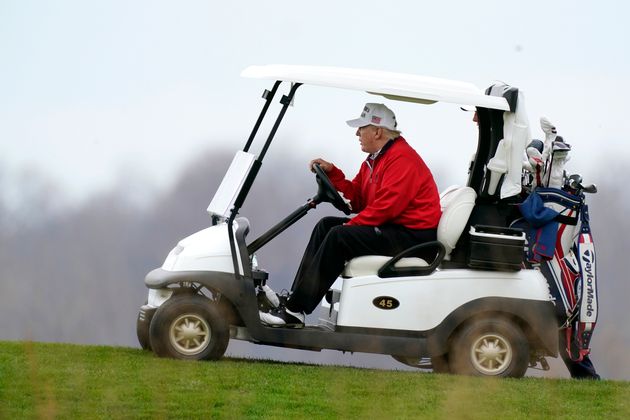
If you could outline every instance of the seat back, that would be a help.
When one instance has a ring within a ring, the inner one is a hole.
[[[476,196],[474,189],[467,187],[451,186],[441,193],[440,197],[440,201],[442,212],[437,231],[437,238],[444,246],[446,250],[445,259],[449,261],[450,255],[463,231],[467,223],[473,208],[475,204]]]

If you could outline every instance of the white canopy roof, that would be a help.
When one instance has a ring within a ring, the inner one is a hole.
[[[369,93],[383,96],[388,99],[411,102],[430,104],[439,101],[465,105],[482,107],[509,111],[509,105],[505,98],[485,95],[483,91],[470,83],[408,74],[370,70],[332,67],[285,65],[248,66],[241,74],[243,77],[274,80],[365,91]]]

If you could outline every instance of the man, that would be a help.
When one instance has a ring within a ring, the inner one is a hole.
[[[331,163],[321,159],[310,161],[310,168],[316,163],[325,171],[337,190],[350,200],[352,209],[358,213],[353,218],[325,217],[315,226],[294,281],[291,294],[284,306],[270,312],[260,312],[261,323],[271,326],[303,327],[305,316],[314,310],[341,272],[349,259],[364,255],[393,255],[420,243],[436,240],[436,234],[441,212],[437,187],[430,171],[421,158],[399,133],[394,113],[383,104],[367,103],[358,119],[347,121],[348,126],[356,127],[362,151],[368,153],[368,157],[352,181],[345,179],[343,172]]]

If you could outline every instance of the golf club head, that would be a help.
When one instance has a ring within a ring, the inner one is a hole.
[[[566,182],[566,184],[570,189],[575,190],[579,189],[582,181],[582,177],[578,174],[574,174],[569,176]]]
[[[597,193],[597,188],[595,184],[587,184],[589,185],[582,186],[584,192],[588,193],[593,194]]]

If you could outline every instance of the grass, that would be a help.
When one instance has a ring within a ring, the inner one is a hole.
[[[129,348],[22,342],[0,342],[0,418],[114,418],[279,418],[358,418],[462,418],[630,418],[630,382],[604,381],[600,382],[530,378],[515,380],[497,380],[415,372],[388,371],[225,358],[218,362],[187,362],[157,358],[148,352]]]

